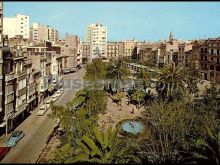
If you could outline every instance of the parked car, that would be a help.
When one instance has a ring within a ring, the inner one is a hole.
[[[20,130],[16,130],[18,131],[13,132],[8,140],[6,144],[7,147],[12,147],[16,145],[21,139],[22,138],[23,138],[25,134],[24,133],[24,132]]]
[[[40,108],[38,112],[37,113],[38,116],[42,116],[46,113],[47,109],[47,108],[46,104],[43,104]]]
[[[46,101],[45,104],[47,109],[49,109],[51,105],[51,99],[50,99]]]
[[[0,147],[0,161],[5,157],[10,150],[10,147]]]
[[[61,95],[61,92],[58,90],[55,94],[57,97],[58,99]]]
[[[57,98],[56,92],[53,96],[52,94],[51,101],[55,101],[54,102],[58,99]]]
[[[70,68],[70,72],[75,72],[76,70],[76,68]]]
[[[60,88],[59,90],[62,95],[64,92],[63,88]]]
[[[62,71],[64,72],[62,73],[66,74],[70,73],[70,70],[68,69],[66,69]]]

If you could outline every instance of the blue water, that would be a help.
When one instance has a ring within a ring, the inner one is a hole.
[[[142,132],[144,128],[140,122],[134,121],[128,121],[122,124],[122,130],[126,132],[136,134]]]

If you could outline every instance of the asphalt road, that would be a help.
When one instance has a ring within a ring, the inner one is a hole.
[[[52,112],[50,108],[44,116],[38,116],[36,115],[38,110],[40,106],[38,106],[28,118],[19,125],[16,129],[17,130],[22,130],[25,134],[24,138],[21,139],[15,147],[12,147],[10,151],[4,158],[0,163],[35,163],[39,157],[43,150],[46,145],[46,142],[48,137],[52,131],[56,124],[55,120],[50,118],[46,115]],[[64,92],[56,102],[57,105],[64,105],[68,102],[73,98],[74,98],[75,92],[80,89],[79,85],[74,85],[75,81],[75,80],[79,80],[76,82],[82,81],[82,78],[84,74],[84,69],[81,69],[80,71],[73,73],[68,74],[63,76],[64,80],[64,84],[72,84],[72,88],[70,85],[68,88],[64,88]]]

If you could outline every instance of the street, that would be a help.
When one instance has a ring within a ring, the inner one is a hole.
[[[17,130],[22,130],[25,134],[25,135],[18,143],[15,147],[12,147],[10,151],[1,162],[2,163],[35,163],[39,157],[39,156],[46,145],[46,142],[48,137],[52,131],[56,124],[55,120],[50,118],[46,115],[52,112],[50,108],[44,116],[38,116],[36,115],[38,111],[40,106],[38,106],[27,119],[22,122],[16,129]],[[64,87],[64,92],[60,97],[55,103],[58,105],[66,105],[66,103],[70,101],[74,97],[75,93],[79,88],[73,88],[65,89]],[[68,74],[63,76],[64,83],[65,85],[65,82],[73,81],[77,79],[82,80],[82,78],[84,74],[84,70],[83,68],[77,72]],[[47,97],[46,100],[48,99]]]

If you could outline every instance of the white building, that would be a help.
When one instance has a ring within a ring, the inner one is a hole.
[[[17,35],[22,35],[24,39],[29,39],[30,37],[30,31],[29,20],[29,16],[25,15],[18,14],[14,17],[16,18],[3,18],[3,25],[4,23],[3,29],[3,33],[4,35],[8,35],[9,38],[15,37]]]
[[[97,24],[90,24],[87,28],[87,34],[86,38],[88,43],[90,43],[90,56],[89,61],[90,61],[95,58],[103,57],[107,57],[107,27],[103,26],[100,22],[95,23]]]
[[[40,42],[49,41],[53,43],[57,42],[59,39],[59,32],[55,29],[47,25],[48,26],[42,25],[39,23],[33,23],[32,27],[31,28],[30,34],[31,36],[31,40],[35,42]]]

